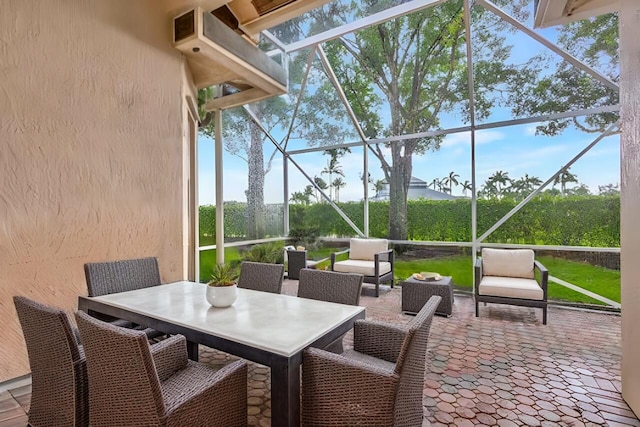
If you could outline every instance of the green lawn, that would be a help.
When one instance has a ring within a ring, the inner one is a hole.
[[[214,248],[213,250],[201,251],[200,254],[200,282],[208,282],[210,279],[212,269],[215,264],[216,266],[216,251]],[[225,249],[225,262],[229,262],[235,260],[240,260],[240,255],[237,247],[229,247]]]
[[[546,256],[538,259],[549,270],[549,274],[558,278],[620,303],[620,272],[584,263]],[[473,266],[471,257],[463,255],[406,261],[396,258],[395,267],[395,274],[396,280],[402,280],[417,272],[426,271],[438,272],[442,275],[452,276],[456,286],[471,291],[473,280]],[[549,282],[549,299],[564,301],[603,305],[604,304],[587,296],[555,283]],[[211,267],[216,263],[216,250],[209,250],[200,252],[200,281],[207,281],[211,273]],[[329,257],[330,253],[342,250],[337,248],[322,248],[309,251],[309,259],[318,260]],[[237,248],[232,247],[225,250],[225,258],[227,262],[241,259]],[[328,259],[316,267],[321,269],[328,268],[330,263]],[[345,254],[338,259],[346,258]]]
[[[608,298],[615,301],[620,302],[620,272],[579,262],[551,257],[540,257],[539,259],[552,275],[580,287]],[[431,271],[453,277],[454,282],[458,287],[471,289],[473,281],[472,257],[460,255],[460,256],[441,257],[428,260],[420,260],[410,261],[396,260],[395,271],[396,278],[400,280],[408,277],[413,273],[424,271]],[[549,299],[602,305],[604,304],[587,296],[550,281],[549,286]]]

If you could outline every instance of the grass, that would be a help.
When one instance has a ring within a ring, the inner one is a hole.
[[[551,257],[540,257],[539,259],[552,275],[580,287],[620,303],[620,272],[580,262]],[[456,256],[443,257],[426,260],[415,260],[409,261],[397,260],[395,266],[396,277],[400,280],[408,277],[414,273],[424,271],[434,271],[443,275],[452,276],[456,286],[467,289],[471,291],[473,280],[472,258],[468,256],[460,255]],[[549,282],[549,299],[564,301],[603,305],[604,303],[555,283]]]
[[[216,251],[214,248],[213,250],[201,251],[200,254],[200,282],[208,282],[210,279],[213,265],[216,265]],[[237,247],[229,247],[225,249],[225,262],[230,262],[236,260],[240,260],[241,258]]]
[[[586,263],[548,256],[537,258],[549,271],[550,275],[620,303],[620,271],[590,265]],[[471,256],[461,255],[417,260],[403,260],[396,257],[395,268],[395,275],[397,280],[402,280],[417,272],[426,271],[438,272],[442,275],[452,276],[456,286],[471,291],[473,282],[473,264]],[[549,286],[549,299],[563,301],[602,305],[604,303],[550,281]],[[216,262],[216,250],[209,250],[200,252],[200,281],[208,281],[211,274],[211,268]],[[328,258],[332,252],[343,250],[336,248],[319,248],[309,251],[308,257],[312,260],[317,260]],[[225,248],[225,260],[228,262],[241,259],[237,247]],[[330,263],[328,259],[316,266],[320,269],[328,268]],[[346,258],[345,254],[338,259]]]

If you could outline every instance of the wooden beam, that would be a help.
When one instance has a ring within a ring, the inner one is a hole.
[[[227,109],[243,105],[252,102],[274,96],[258,88],[253,88],[246,90],[237,93],[216,98],[210,100],[205,104],[205,108],[207,111],[211,111]]]
[[[260,15],[258,13],[250,0],[233,0],[227,4],[228,7],[231,11],[236,17],[240,23],[244,22],[248,22],[255,19],[259,18]]]
[[[205,10],[210,12],[211,11],[217,9],[222,6],[229,2],[229,0],[166,0],[166,10],[172,18],[177,15],[188,10],[200,7]]]
[[[259,34],[260,31],[273,27],[281,23],[296,17],[304,13],[321,6],[328,2],[330,0],[299,0],[282,7],[274,11],[248,21],[243,21],[239,19],[240,23],[239,27],[246,33],[252,36]]]

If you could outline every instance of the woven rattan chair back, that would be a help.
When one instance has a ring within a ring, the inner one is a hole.
[[[63,311],[16,295],[13,299],[22,329],[28,353],[32,379],[31,405],[28,416],[29,424],[34,427],[47,426],[87,426],[89,422],[86,367],[82,348],[78,346],[68,315]]]
[[[422,422],[423,408],[423,387],[428,336],[434,314],[441,300],[441,296],[432,296],[410,323],[395,367],[396,373],[400,375],[400,381],[395,401],[394,414],[394,427],[401,427],[420,426]]]
[[[83,312],[77,312],[76,317],[86,353],[89,382],[90,422],[91,426],[127,425],[146,425],[150,426],[161,425],[166,412],[158,376],[156,372],[148,341],[144,332],[114,326],[96,319]]]
[[[298,297],[337,303],[352,305],[359,305],[360,298],[363,281],[363,275],[350,273],[342,273],[329,271],[309,269],[301,269],[300,274],[298,293]]]
[[[241,288],[280,294],[281,292],[284,274],[284,264],[272,264],[246,261],[242,261],[240,275],[238,282],[238,287]]]
[[[157,258],[153,257],[145,258],[104,262],[92,263],[88,263],[84,265],[89,297],[98,296],[155,286],[161,284]]]

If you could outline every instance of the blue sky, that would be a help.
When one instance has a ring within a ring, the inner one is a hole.
[[[535,136],[535,123],[477,131],[476,136],[476,174],[478,188],[491,175],[498,170],[508,172],[510,178],[517,179],[525,174],[538,177],[544,182],[599,135],[583,132],[570,128],[557,137]],[[459,175],[459,181],[471,180],[471,161],[470,134],[466,132],[447,136],[438,152],[430,152],[413,158],[413,176],[429,182],[436,178],[441,179],[453,171]],[[598,193],[598,185],[615,184],[619,182],[620,168],[619,135],[606,137],[570,168],[570,172],[577,176],[579,183],[587,185],[592,193]],[[215,203],[214,156],[213,141],[201,135],[199,141],[199,200],[201,205]],[[357,147],[340,159],[345,175],[346,187],[340,190],[340,201],[352,201],[361,200],[364,194],[360,176],[363,170],[363,148]],[[247,187],[247,166],[245,161],[225,152],[224,159],[224,188],[225,200],[247,201],[244,192]],[[514,46],[510,60],[514,64],[523,63],[535,55],[547,52],[546,48],[519,31],[508,34],[508,42]],[[283,191],[282,156],[278,154],[274,158],[271,170],[265,178],[265,203],[281,203],[284,199]],[[321,176],[328,182],[328,176],[320,174],[329,158],[318,152],[293,156],[294,160],[311,176]],[[301,191],[309,183],[294,165],[289,165],[289,192]],[[441,122],[442,128],[454,128],[469,125],[454,113],[443,115]],[[493,122],[512,119],[508,108],[495,108],[484,122]],[[383,178],[378,159],[369,154],[369,171],[374,180]],[[555,41],[557,32],[553,29],[537,31],[548,39]],[[290,141],[289,148],[306,148],[306,141]],[[268,140],[265,144],[265,161],[274,150],[272,144]],[[453,195],[462,195],[462,188],[453,188]],[[283,135],[281,131],[274,135],[278,141]],[[345,110],[344,121],[348,120]]]
[[[479,186],[497,170],[507,171],[512,179],[520,178],[526,173],[545,181],[561,167],[596,138],[597,134],[587,134],[572,130],[566,131],[559,137],[534,136],[535,125],[522,125],[495,129],[478,131],[476,135],[476,173]],[[460,175],[459,181],[471,180],[469,132],[448,135],[438,152],[429,152],[422,156],[415,156],[413,162],[413,176],[429,182],[435,178],[441,178],[453,171]],[[597,193],[598,185],[615,184],[619,183],[619,137],[615,135],[604,139],[574,164],[570,171],[577,176],[579,182],[587,185],[593,193]],[[244,191],[247,187],[247,162],[225,153],[224,160],[224,188],[225,200],[246,201]],[[339,160],[344,169],[347,186],[340,191],[340,201],[360,200],[364,195],[360,179],[363,162],[363,150],[358,146]],[[199,158],[200,171],[199,190],[201,205],[215,203],[215,191],[213,141],[201,136]],[[265,177],[265,202],[270,203],[283,202],[282,185],[282,157],[278,155],[274,159],[271,172]],[[321,176],[327,180],[321,173],[328,158],[320,153],[294,155],[294,160],[311,176]],[[291,164],[289,170],[289,184],[291,192],[302,190],[308,183],[305,177]],[[371,175],[375,180],[383,177],[378,160],[370,154],[369,161]],[[453,189],[454,195],[461,195],[463,190],[459,187]],[[271,150],[267,142],[266,149]]]

